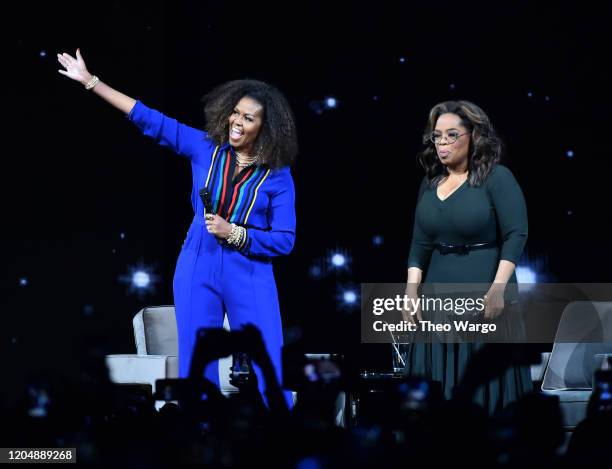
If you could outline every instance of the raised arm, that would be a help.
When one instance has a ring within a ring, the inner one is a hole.
[[[66,53],[57,54],[58,62],[63,66],[65,70],[58,70],[59,73],[79,82],[85,86],[93,86],[89,89],[113,106],[126,114],[130,112],[136,103],[136,100],[114,89],[94,76],[88,71],[84,60],[78,48],[76,51],[76,58]]]
[[[145,135],[151,138],[161,145],[169,148],[178,154],[185,156],[202,165],[208,167],[215,146],[211,140],[205,139],[206,135],[203,131],[181,123],[173,119],[114,89],[102,82],[88,71],[79,49],[76,50],[76,59],[66,53],[58,54],[58,60],[65,69],[58,72],[74,80],[79,82],[109,103],[126,114],[129,120],[135,124]]]

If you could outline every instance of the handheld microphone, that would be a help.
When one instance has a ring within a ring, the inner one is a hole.
[[[199,192],[200,197],[204,205],[205,213],[213,213],[212,208],[212,203],[210,195],[208,188],[204,187]]]
[[[213,211],[211,197],[208,188],[204,187],[199,192],[200,197],[204,205],[205,212],[205,216],[207,214],[213,214]],[[217,238],[217,242],[221,245],[222,245],[224,241],[220,238]]]

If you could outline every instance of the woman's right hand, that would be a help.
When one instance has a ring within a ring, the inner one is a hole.
[[[402,311],[403,319],[409,322],[416,323],[422,321],[422,315],[420,301],[418,293],[418,285],[409,283],[406,285],[405,296],[407,299],[407,307]]]
[[[87,83],[92,79],[92,76],[87,69],[79,49],[76,49],[76,58],[75,58],[66,53],[57,54],[58,62],[63,66],[65,70],[58,70],[58,72],[68,77],[85,85]]]

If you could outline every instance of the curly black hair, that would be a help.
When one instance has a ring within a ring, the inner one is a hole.
[[[439,182],[447,176],[448,172],[447,168],[440,162],[434,145],[429,138],[434,130],[438,119],[442,114],[451,113],[460,117],[461,123],[470,133],[470,140],[468,154],[468,185],[473,186],[479,186],[483,183],[494,168],[501,160],[503,145],[485,112],[478,106],[468,101],[463,100],[459,101],[448,101],[437,104],[431,109],[423,137],[424,148],[418,155],[418,160],[424,169],[430,185],[435,188]]]
[[[294,117],[288,102],[281,92],[273,86],[261,81],[249,79],[241,79],[227,82],[214,88],[202,98],[206,120],[205,129],[210,139],[218,145],[228,142],[229,124],[229,117],[237,103],[244,97],[250,97],[262,105],[263,109],[262,125],[257,138],[255,145],[260,155],[260,162],[271,168],[278,168],[290,165],[294,162],[298,151],[297,136]]]

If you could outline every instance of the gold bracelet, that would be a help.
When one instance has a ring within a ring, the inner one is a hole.
[[[228,244],[234,246],[237,244],[239,235],[240,233],[239,228],[235,223],[231,223],[232,228],[228,237],[226,240]]]
[[[95,87],[99,80],[99,79],[97,76],[93,75],[90,81],[85,84],[85,88],[86,90],[90,90],[94,87]]]
[[[226,239],[227,244],[239,248],[241,248],[244,243],[246,239],[246,229],[233,223],[232,224],[232,228],[229,235]]]

